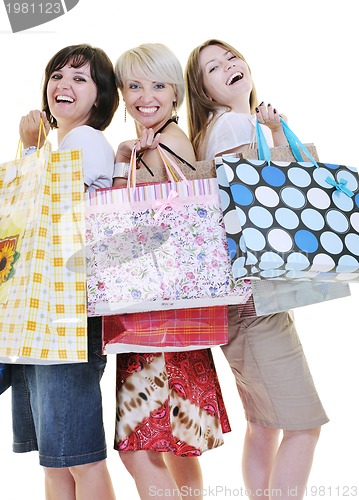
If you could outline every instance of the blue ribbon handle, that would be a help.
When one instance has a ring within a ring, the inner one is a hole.
[[[285,121],[281,117],[281,123],[283,130],[293,154],[297,161],[303,161],[303,158],[300,152],[301,149],[309,159],[317,168],[321,168],[319,166],[309,151],[303,143],[299,139],[289,127]]]
[[[266,140],[262,129],[257,119],[256,122],[256,135],[257,139],[258,157],[259,160],[265,160],[268,164],[269,166],[271,157],[270,149]]]
[[[309,151],[306,147],[292,131],[283,119],[281,117],[281,123],[282,127],[290,148],[295,158],[299,162],[304,162],[303,157],[300,150],[302,150],[313,164],[319,169],[319,166]],[[269,166],[270,160],[270,149],[264,136],[264,134],[258,120],[256,122],[256,130],[258,153],[258,158],[261,160],[265,160]]]
[[[295,158],[298,162],[302,162],[303,158],[300,150],[302,150],[313,164],[316,168],[320,168],[318,164],[304,144],[299,139],[292,131],[283,119],[281,117],[281,124],[291,150]],[[261,160],[265,160],[269,166],[271,154],[270,150],[261,127],[257,119],[256,124],[256,130],[258,153],[258,158]],[[337,182],[328,176],[325,180],[339,192],[341,192],[350,197],[354,197],[354,193],[350,189],[346,187],[347,180],[341,179]]]
[[[339,182],[337,182],[330,177],[329,176],[325,179],[327,183],[334,187],[335,187],[338,192],[342,192],[348,196],[351,197],[355,196],[354,195],[354,193],[346,187],[347,182],[348,181],[344,179],[340,179]]]

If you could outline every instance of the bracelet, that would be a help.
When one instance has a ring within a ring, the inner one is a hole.
[[[118,177],[124,178],[128,178],[128,177],[130,170],[130,164],[125,162],[116,162],[114,166],[114,171],[113,178]]]
[[[31,146],[29,147],[24,149],[23,152],[23,156],[27,156],[35,152],[36,150],[37,152],[37,147],[35,146]]]

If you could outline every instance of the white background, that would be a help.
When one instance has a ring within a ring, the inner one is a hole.
[[[260,100],[270,103],[288,116],[290,126],[303,142],[315,142],[321,161],[359,166],[357,149],[358,137],[358,31],[354,0],[293,2],[286,0],[227,0],[222,2],[191,0],[153,2],[147,1],[80,0],[79,4],[65,16],[26,32],[12,34],[4,6],[0,4],[0,46],[1,60],[0,95],[0,163],[14,158],[18,141],[18,123],[22,115],[40,106],[42,77],[45,65],[56,51],[69,44],[90,43],[104,49],[114,61],[125,50],[141,43],[158,42],[167,44],[185,64],[192,49],[210,37],[222,39],[237,47],[249,62]],[[357,423],[358,345],[357,316],[359,285],[353,284],[352,297],[296,310],[297,325],[318,390],[331,421],[322,430],[308,487],[308,498],[345,498],[359,495],[346,487],[359,486],[357,466],[357,448],[359,435]],[[225,499],[223,491],[227,487],[227,496],[243,498],[240,489],[243,485],[240,469],[240,459],[245,425],[242,408],[229,370],[220,351],[215,350],[218,371],[233,430],[226,436],[224,446],[201,456],[207,498]],[[1,396],[0,455],[0,500],[43,500],[43,477],[36,453],[15,456],[11,450],[10,390]],[[137,499],[136,489],[112,447],[115,410],[114,388],[115,376],[114,356],[110,356],[103,382],[104,412],[109,450],[109,465],[118,498]],[[121,140],[135,136],[132,124],[123,124],[123,105],[106,133],[114,149]],[[180,111],[180,125],[187,128],[184,106]]]

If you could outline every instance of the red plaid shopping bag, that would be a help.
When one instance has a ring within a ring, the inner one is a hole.
[[[209,307],[156,311],[107,316],[103,316],[103,347],[105,353],[135,352],[179,351],[206,348],[226,344],[228,340],[228,306]]]

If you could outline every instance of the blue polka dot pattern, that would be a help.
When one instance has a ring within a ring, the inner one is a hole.
[[[233,238],[227,237],[228,249],[229,254],[232,260],[236,257],[237,253],[237,246],[236,242]]]
[[[294,238],[295,242],[300,250],[306,254],[308,253],[310,254],[316,252],[318,249],[318,241],[315,235],[311,232],[307,230],[300,230],[295,233]]]
[[[216,165],[221,174],[218,178],[223,203],[224,221],[228,237],[228,246],[236,276],[266,279],[310,279],[348,281],[359,280],[359,177],[356,168],[335,164],[319,163],[319,169],[310,163],[292,162],[275,162],[253,161],[229,157],[222,157],[222,165]],[[354,194],[351,198],[339,188],[343,185]],[[224,180],[223,172],[227,172]],[[337,189],[332,183],[339,185]]]
[[[252,191],[245,186],[237,184],[234,184],[231,190],[234,201],[237,205],[242,206],[246,206],[251,205],[254,199],[254,195],[253,195]]]
[[[262,169],[262,175],[263,179],[267,182],[267,184],[271,186],[276,187],[282,186],[285,182],[286,181],[286,177],[284,173],[278,168],[273,166],[267,166]]]

